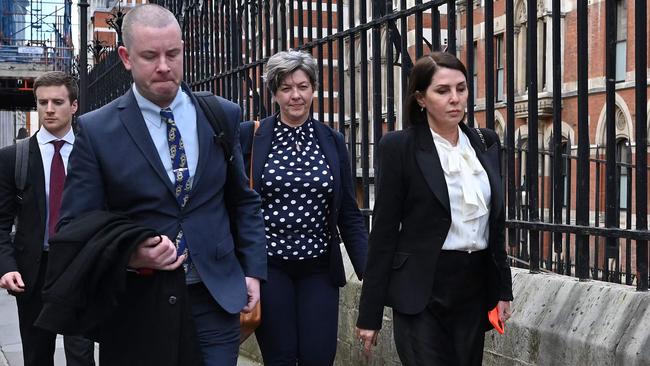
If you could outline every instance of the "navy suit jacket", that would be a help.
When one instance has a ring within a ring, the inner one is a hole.
[[[69,171],[64,192],[59,227],[84,213],[96,210],[104,210],[127,214],[136,224],[152,229],[173,239],[182,228],[195,266],[202,280],[216,301],[227,311],[235,314],[248,302],[244,276],[266,279],[265,239],[259,196],[247,186],[238,135],[241,110],[237,105],[220,98],[227,121],[220,121],[233,131],[232,138],[234,174],[229,174],[223,151],[209,122],[192,93],[183,84],[183,89],[190,95],[196,107],[199,156],[189,200],[182,210],[174,194],[174,186],[164,169],[131,89],[126,94],[101,108],[79,117],[80,131],[69,161]],[[234,196],[229,201],[237,229],[237,241],[232,238],[228,211],[224,203],[226,183],[231,188],[227,191]]]
[[[343,135],[324,124],[314,120],[314,126],[316,137],[333,175],[334,187],[333,198],[330,203],[330,214],[328,221],[332,239],[330,247],[330,275],[333,283],[342,287],[346,282],[340,247],[341,238],[348,253],[358,278],[361,280],[366,267],[367,247],[367,233],[362,216],[356,203],[355,195],[348,154],[345,144]],[[251,147],[253,143],[253,170],[252,174],[255,191],[260,192],[261,184],[261,178],[266,161],[271,150],[274,125],[277,116],[273,115],[262,120],[259,127],[253,136],[254,123],[249,121],[242,124],[240,139],[248,174],[251,161]]]

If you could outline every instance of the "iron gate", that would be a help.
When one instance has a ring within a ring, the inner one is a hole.
[[[627,283],[642,291],[648,290],[648,192],[647,57],[647,0],[630,2],[625,9],[633,9],[634,57],[635,72],[627,87],[634,94],[634,139],[617,143],[615,92],[623,85],[617,82],[617,16],[621,16],[620,0],[589,3],[585,1],[564,2],[564,11],[559,0],[540,1],[510,0],[416,1],[311,0],[306,2],[291,0],[154,0],[172,11],[180,21],[185,42],[185,79],[194,90],[209,90],[241,105],[246,119],[258,119],[276,111],[261,77],[265,60],[277,51],[293,48],[311,51],[319,63],[319,85],[314,103],[315,118],[341,131],[347,138],[353,172],[357,172],[358,200],[369,217],[373,194],[374,148],[384,132],[401,128],[401,108],[413,60],[431,50],[445,49],[458,55],[468,67],[469,95],[468,123],[500,130],[504,154],[502,170],[507,201],[508,248],[514,265],[526,266],[532,271],[551,271],[577,277]],[[90,71],[88,93],[90,110],[98,107],[124,93],[131,81],[113,50]],[[589,54],[589,6],[605,6],[605,86],[599,91],[590,90],[589,67],[596,57]],[[605,94],[604,145],[596,146],[590,133],[590,100]],[[563,105],[569,98],[576,100],[577,114],[570,138],[563,131]],[[563,91],[563,68],[575,61],[577,91],[570,93]],[[575,35],[568,30],[570,2],[575,8]],[[553,63],[540,69],[537,62],[524,62],[541,56]],[[540,143],[537,130],[550,129],[548,142]],[[572,46],[576,51],[574,59],[562,58],[562,51]],[[550,26],[540,39],[540,19]],[[505,114],[503,125],[495,125],[502,110]],[[540,94],[540,82],[553,86]],[[520,131],[529,131],[524,142]],[[518,79],[525,89],[516,90]]]

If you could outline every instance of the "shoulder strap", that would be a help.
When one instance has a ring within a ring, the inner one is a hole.
[[[484,150],[487,150],[487,146],[485,138],[480,128],[479,127],[475,127],[475,130],[479,136],[482,142]]]
[[[199,91],[193,93],[197,99],[201,108],[206,115],[215,133],[217,141],[223,148],[226,160],[230,163],[233,161],[232,148],[232,136],[226,136],[225,131],[229,131],[228,129],[224,129],[221,123],[226,120],[225,114],[217,97],[211,93],[206,91]]]
[[[22,197],[22,191],[24,190],[26,183],[28,169],[29,153],[29,137],[23,139],[17,140],[16,145],[15,172],[15,182],[16,188],[19,193],[19,197]]]
[[[260,121],[259,120],[255,120],[254,122],[254,126],[252,134],[253,136],[251,142],[251,152],[250,156],[249,173],[249,185],[252,190],[254,188],[253,171],[253,162],[254,156],[253,152],[254,148],[254,136],[256,132],[260,125]]]
[[[484,146],[485,151],[486,150],[496,143],[498,142],[498,138],[496,134],[493,130],[489,129],[475,128],[475,129],[481,140]],[[485,130],[486,132],[483,131]]]

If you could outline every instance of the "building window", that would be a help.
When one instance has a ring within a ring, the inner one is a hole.
[[[477,103],[478,97],[478,44],[475,40],[473,43],[473,66],[474,64],[473,71],[473,85],[474,105],[478,104]]]
[[[515,87],[517,95],[521,95],[526,92],[527,84],[527,73],[526,58],[527,54],[526,50],[527,24],[527,14],[526,1],[520,0],[515,8],[515,34],[514,38],[515,48],[515,68],[514,72],[515,80]]]
[[[547,54],[549,46],[547,35],[548,37],[547,31],[548,23],[544,20],[539,22],[538,28],[538,32],[541,32],[542,36],[541,58],[539,58],[538,67],[538,73],[542,73],[538,76],[538,91],[545,90],[547,85]]]
[[[496,59],[495,63],[496,67],[496,101],[500,102],[504,100],[504,80],[505,76],[504,69],[504,62],[503,51],[504,39],[503,34],[500,34],[495,37],[496,39]]]
[[[626,67],[627,39],[627,11],[626,0],[617,0],[616,15],[616,63],[615,78],[618,83],[626,80]]]
[[[564,207],[568,207],[569,203],[570,186],[569,182],[570,174],[569,170],[570,166],[570,154],[571,156],[570,144],[568,141],[563,139],[560,150],[561,154],[558,158],[559,162],[562,166],[561,171],[561,176],[560,178],[563,185],[563,194],[562,203]]]
[[[629,179],[632,174],[631,161],[631,150],[629,140],[622,138],[617,141],[616,148],[616,160],[619,189],[619,203],[618,207],[621,209],[628,209],[629,187]]]

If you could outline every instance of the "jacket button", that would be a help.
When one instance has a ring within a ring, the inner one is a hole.
[[[175,296],[170,296],[168,300],[169,304],[171,305],[175,305],[177,301],[177,297]]]

